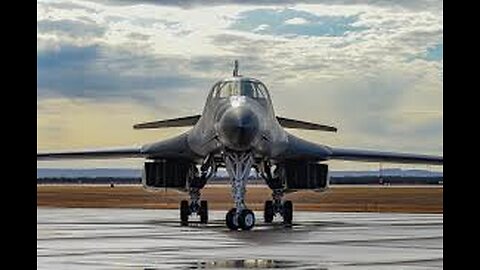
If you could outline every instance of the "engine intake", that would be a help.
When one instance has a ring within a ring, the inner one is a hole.
[[[278,164],[278,169],[276,173],[274,178],[281,179],[285,185],[286,189],[291,191],[305,189],[322,190],[327,188],[329,183],[328,165],[302,161],[288,161]]]
[[[171,188],[182,190],[186,190],[188,181],[195,178],[198,173],[195,164],[184,160],[153,160],[155,161],[145,162],[144,167],[142,181],[143,186],[148,189]]]

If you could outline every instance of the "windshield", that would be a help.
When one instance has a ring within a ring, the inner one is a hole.
[[[222,82],[218,84],[214,87],[214,97],[219,98],[225,98],[231,96],[237,96],[239,95],[246,96],[257,99],[263,99],[267,98],[266,89],[264,85],[258,82],[252,81],[225,81],[227,82]]]
[[[217,97],[223,98],[231,96],[240,95],[239,91],[238,82],[236,81],[230,81],[228,82],[223,82],[223,83],[219,85],[218,94],[217,92]]]

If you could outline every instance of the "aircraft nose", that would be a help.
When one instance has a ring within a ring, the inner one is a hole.
[[[233,107],[226,111],[221,118],[219,123],[219,127],[220,135],[228,147],[232,148],[234,150],[240,151],[248,149],[256,136],[258,132],[259,128],[259,122],[258,118],[254,112],[247,107],[241,106],[239,107]]]

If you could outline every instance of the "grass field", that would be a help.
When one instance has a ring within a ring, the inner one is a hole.
[[[443,213],[443,187],[387,186],[332,186],[327,192],[317,193],[310,191],[303,191],[289,194],[285,197],[293,201],[295,210],[319,211],[366,212],[393,212],[416,213]],[[189,197],[185,194],[174,190],[148,191],[139,186],[116,186],[112,188],[108,186],[56,185],[37,185],[37,206],[52,207],[86,207],[119,208],[173,209],[177,209],[180,201]],[[226,210],[232,207],[233,203],[231,197],[230,188],[225,186],[207,186],[202,192],[202,199],[208,200],[210,209],[221,209]],[[271,191],[267,188],[262,186],[248,186],[246,197],[247,206],[254,210],[263,210],[264,201],[270,198]]]

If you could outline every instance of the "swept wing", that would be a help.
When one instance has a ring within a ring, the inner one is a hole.
[[[336,148],[307,141],[290,134],[288,136],[288,144],[287,149],[276,159],[299,159],[316,161],[337,160],[345,160],[369,162],[385,162],[396,163],[419,164],[443,165],[443,157],[440,156],[424,155],[409,153],[387,152],[370,150],[354,149]]]
[[[194,159],[196,158],[195,153],[190,150],[187,140],[188,133],[185,133],[166,140],[144,145],[139,147],[132,147],[110,148],[99,149],[81,150],[37,153],[37,160],[66,159],[100,159],[123,158],[171,158]]]

